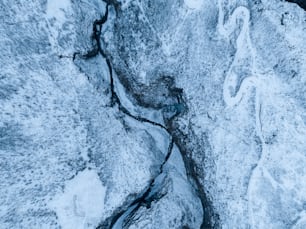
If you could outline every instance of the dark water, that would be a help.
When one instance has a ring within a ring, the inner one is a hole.
[[[296,3],[297,4],[306,11],[306,0],[286,0],[287,2]]]

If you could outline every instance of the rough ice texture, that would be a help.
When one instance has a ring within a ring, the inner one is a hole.
[[[94,21],[104,15],[107,3],[99,0],[71,1],[40,0],[34,1],[0,1],[0,181],[0,228],[81,228],[110,228],[179,228],[205,228],[205,220],[211,221],[210,228],[290,228],[299,229],[306,228],[306,42],[306,12],[296,4],[278,0],[263,0],[253,1],[241,0],[223,1],[185,0],[111,1],[107,22],[103,25],[100,43],[112,67],[114,79],[114,89],[121,103],[112,104],[112,93],[109,67],[105,58],[97,52],[97,42],[92,35]],[[175,144],[168,159],[167,154],[173,138]],[[95,53],[91,59],[83,58],[90,53]]]
[[[135,92],[135,100],[142,104],[147,101],[136,98],[138,94],[148,95],[145,86],[138,86],[149,82],[153,82],[165,75],[173,76],[177,87],[183,88],[188,111],[176,121],[178,127],[189,139],[188,146],[195,161],[201,182],[210,199],[214,209],[219,216],[220,228],[288,228],[303,224],[305,216],[305,192],[306,184],[304,176],[306,128],[305,109],[306,87],[305,22],[306,16],[305,11],[294,4],[278,1],[204,1],[200,9],[195,10],[192,6],[193,1],[151,1],[141,2],[135,1],[118,13],[106,35],[106,47],[113,60],[113,64],[119,75],[132,88],[131,93]],[[159,98],[158,92],[151,92],[151,96]],[[128,81],[132,76],[134,81]],[[146,69],[146,76],[142,73]],[[194,148],[203,148],[198,151]]]
[[[0,6],[1,14],[1,43],[0,110],[0,175],[1,179],[0,210],[0,228],[95,228],[109,218],[115,217],[116,213],[128,207],[131,202],[147,188],[152,178],[158,175],[159,168],[167,153],[170,136],[162,129],[133,119],[120,112],[117,106],[110,107],[110,98],[111,94],[109,74],[105,60],[100,55],[87,60],[81,57],[94,48],[94,43],[91,38],[93,22],[104,14],[106,4],[101,1],[86,1],[73,3],[69,1],[38,1],[34,2],[12,1],[1,1]],[[195,192],[186,190],[185,195],[191,199],[189,204],[194,214],[201,215],[193,222],[200,226],[202,210]],[[172,204],[180,201],[186,196],[180,196],[177,200],[169,199]],[[185,212],[183,206],[177,208],[177,212]],[[189,187],[186,176],[181,181]],[[174,215],[171,220],[180,219],[181,215]],[[167,179],[164,184],[171,183],[173,178]],[[137,113],[144,113],[138,107]]]

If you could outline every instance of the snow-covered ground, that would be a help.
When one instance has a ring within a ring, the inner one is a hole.
[[[50,204],[51,208],[54,209],[59,219],[59,223],[63,229],[68,229],[72,228],[79,229],[92,228],[96,228],[101,221],[105,210],[104,204],[105,200],[106,188],[102,184],[100,179],[96,171],[86,169],[86,170],[79,172],[76,177],[66,183],[65,186],[64,192],[55,197]]]
[[[306,12],[296,4],[275,0],[248,1],[160,0],[138,1],[118,0],[119,5],[109,6],[108,20],[103,26],[100,43],[111,64],[111,70],[105,58],[100,53],[86,60],[83,55],[97,51],[97,42],[92,35],[94,21],[101,18],[106,11],[106,2],[98,0],[70,1],[47,0],[29,1],[0,1],[0,67],[0,228],[61,228],[65,229],[118,228],[290,228],[299,229],[306,228],[306,86]],[[113,92],[118,96],[113,105],[111,98]],[[111,86],[110,69],[113,77],[114,91]],[[174,145],[170,155],[168,151],[173,139]]]
[[[163,75],[171,75],[175,80],[176,86],[184,90],[184,100],[187,104],[188,112],[176,120],[176,124],[183,133],[182,138],[189,138],[184,142],[188,147],[197,167],[198,175],[204,188],[209,195],[214,210],[219,216],[221,228],[286,228],[297,225],[302,225],[305,199],[304,193],[304,172],[299,165],[304,163],[306,146],[305,123],[305,51],[305,11],[294,4],[278,1],[221,1],[185,1],[181,4],[174,1],[142,3],[138,8],[121,12],[115,22],[118,30],[112,31],[112,36],[106,41],[108,50],[114,60],[114,68],[128,75],[136,82],[142,82],[143,73],[139,69],[147,68],[146,78],[151,78],[152,82]],[[129,44],[129,50],[116,49],[116,41],[119,48],[121,44]],[[139,18],[130,26],[125,28],[125,21]],[[124,60],[128,65],[127,70],[121,69]],[[130,61],[137,61],[137,66],[129,65]],[[151,49],[153,42],[160,44],[155,48]],[[155,37],[148,35],[152,30]],[[155,57],[156,49],[160,54]]]

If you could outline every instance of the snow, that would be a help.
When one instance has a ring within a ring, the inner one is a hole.
[[[122,229],[123,227],[123,225],[124,221],[129,214],[137,207],[137,204],[132,205],[134,206],[129,207],[129,208],[117,221],[113,226],[112,228],[115,229]]]
[[[179,175],[186,178],[186,171],[183,159],[181,154],[176,144],[174,144],[171,155],[168,160],[168,162],[165,166],[166,168],[171,167],[175,170],[176,170],[176,173],[181,174]]]
[[[197,10],[201,9],[204,0],[184,0],[184,2],[187,6],[189,8],[193,10]]]
[[[104,200],[106,191],[106,187],[103,186],[96,171],[86,169],[78,174],[78,175],[71,180],[67,182],[63,193],[61,193],[54,198],[50,204],[51,208],[54,209],[59,219],[59,223],[63,229],[88,229],[95,228],[99,224],[103,214],[104,210]]]
[[[62,23],[64,23],[66,18],[65,15],[65,9],[71,7],[71,1],[69,0],[48,0],[47,5],[47,11],[46,9],[47,17],[50,18],[55,18]]]
[[[250,41],[249,26],[250,14],[248,9],[244,7],[237,7],[226,24],[223,24],[223,10],[219,0],[219,10],[220,12],[218,26],[220,34],[228,39],[230,34],[234,32],[236,25],[235,25],[240,17],[243,19],[243,25],[236,42],[237,49],[234,60],[226,76],[225,81],[223,85],[223,94],[224,100],[228,106],[232,107],[236,105],[241,101],[242,97],[246,95],[248,90],[249,92],[253,86],[256,88],[257,84],[257,78],[256,73],[254,69],[256,69],[255,63],[255,52],[252,46],[251,39]],[[250,64],[249,74],[242,79],[239,75],[243,73],[240,69],[241,67],[238,65],[247,65]],[[238,92],[235,92],[235,88],[239,87],[238,88]],[[238,82],[242,81],[239,86]]]
[[[122,11],[117,15],[112,8],[107,25],[102,27],[108,36],[103,39],[105,52],[109,54],[115,69],[116,55],[133,60],[124,67],[140,76],[135,78],[123,74],[126,80],[131,80],[131,91],[136,84],[145,95],[154,98],[149,89],[142,90],[142,83],[147,86],[161,75],[169,75],[175,79],[175,86],[183,89],[183,97],[188,109],[176,119],[173,126],[178,142],[183,143],[187,154],[194,161],[199,181],[211,200],[214,208],[219,215],[221,228],[306,228],[306,146],[305,85],[306,79],[305,30],[306,13],[294,4],[276,0],[248,1],[206,1],[202,0],[134,1],[126,0],[122,2]],[[127,206],[144,191],[152,178],[156,176],[168,149],[170,135],[160,127],[138,121],[119,111],[117,106],[109,107],[110,98],[108,68],[101,56],[87,60],[77,57],[72,61],[73,52],[84,53],[94,45],[91,39],[93,21],[103,15],[105,3],[101,1],[40,0],[18,2],[0,1],[0,40],[4,42],[1,46],[3,54],[0,58],[2,69],[0,79],[0,154],[1,202],[0,221],[1,228],[93,228],[115,214],[116,210]],[[163,174],[158,177],[150,195],[158,193],[162,199],[153,201],[150,208],[141,205],[130,224],[135,228],[179,228],[185,224],[192,228],[199,228],[203,214],[199,199],[188,181],[183,161],[178,148],[174,146],[172,154],[165,166]],[[133,114],[163,124],[161,111],[136,105],[114,73],[114,88],[123,106]],[[126,42],[123,49],[118,38],[122,36]],[[133,210],[133,205],[122,218]],[[115,226],[122,227],[120,219]],[[113,25],[118,25],[121,29],[115,30]],[[125,25],[130,18],[134,22]],[[134,21],[133,16],[142,16]]]
[[[65,53],[60,49],[59,40],[63,37],[73,37],[73,35],[71,35],[67,25],[72,26],[72,22],[68,20],[70,16],[71,18],[72,10],[71,1],[69,0],[48,0],[47,4],[46,15],[46,19],[50,33],[48,34],[50,43],[51,43],[52,49],[57,53],[61,52],[61,54],[66,54],[70,52],[71,54],[73,51],[71,47],[65,51],[68,51]],[[72,39],[74,38],[69,38]]]
[[[177,146],[174,145],[172,153],[166,164],[163,166],[163,173],[156,178],[151,192],[148,196],[148,199],[151,195],[155,195],[158,193],[166,193],[163,197],[157,201],[153,201],[149,208],[142,206],[139,209],[134,215],[134,223],[130,227],[131,229],[144,228],[175,228],[177,223],[175,222],[180,221],[184,225],[189,225],[190,228],[200,228],[201,222],[202,224],[203,212],[201,206],[201,202],[192,186],[188,181],[183,160]],[[114,228],[119,229],[122,223],[122,218],[127,216],[123,216]],[[129,211],[129,212],[133,209],[133,205]],[[185,212],[188,212],[186,217]]]
[[[163,117],[161,111],[162,110],[157,110],[146,108],[144,108],[132,103],[132,101],[127,97],[126,92],[123,86],[120,82],[115,72],[113,72],[114,85],[114,89],[121,103],[130,113],[136,117],[140,117],[145,118],[149,120],[163,125],[164,124]]]

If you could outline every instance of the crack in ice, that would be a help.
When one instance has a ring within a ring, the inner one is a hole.
[[[159,168],[159,172],[150,182],[148,186],[143,193],[130,204],[126,208],[125,204],[117,209],[119,209],[119,213],[118,211],[108,218],[97,227],[98,229],[107,228],[119,228],[122,224],[127,224],[126,220],[136,213],[140,206],[144,203],[148,205],[157,198],[153,196],[152,192],[158,192],[159,188],[154,188],[159,185],[156,181],[159,176],[163,175],[163,168],[166,163],[171,155],[172,150],[175,140],[172,136],[168,126],[148,119],[143,117],[139,115],[133,115],[122,103],[115,89],[114,84],[114,79],[113,72],[110,60],[107,55],[101,47],[101,43],[100,38],[103,24],[107,21],[108,15],[108,9],[111,4],[116,8],[113,2],[107,1],[103,1],[108,4],[106,4],[106,10],[104,14],[101,19],[94,21],[93,28],[93,39],[96,43],[94,48],[86,54],[80,56],[85,59],[94,57],[100,53],[105,60],[108,67],[110,80],[111,100],[110,106],[112,107],[116,105],[118,106],[119,111],[132,118],[140,122],[147,123],[159,127],[167,132],[171,140],[168,149],[168,151],[162,163]],[[183,111],[176,110],[174,115],[170,117],[167,121],[168,124]],[[177,98],[179,104],[183,103],[182,99],[179,95]],[[203,222],[202,221],[202,225],[207,225],[207,223]],[[197,182],[197,186],[199,186],[199,182]],[[75,55],[79,55],[77,52]],[[159,199],[163,197],[161,196]],[[196,178],[193,179],[197,180]]]

